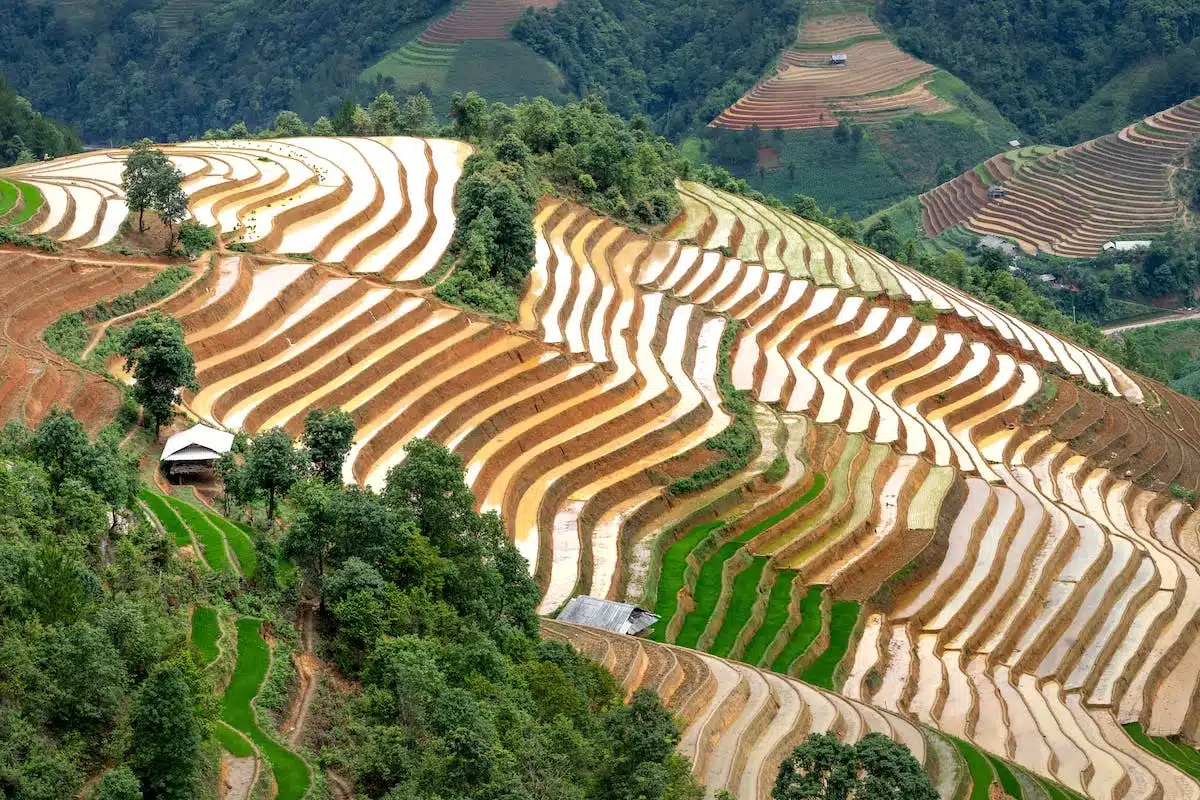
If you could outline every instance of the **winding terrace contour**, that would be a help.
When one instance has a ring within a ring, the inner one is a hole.
[[[684,748],[709,786],[729,788],[744,800],[768,796],[772,771],[795,738],[808,730],[836,730],[851,739],[875,729],[906,742],[927,765],[942,757],[925,744],[935,729],[1092,798],[1200,798],[1194,779],[1134,744],[1121,725],[1139,722],[1149,734],[1199,738],[1200,516],[1177,496],[1200,488],[1200,406],[1097,355],[779,209],[693,183],[678,185],[684,211],[659,237],[635,233],[568,201],[545,197],[536,211],[536,262],[514,322],[505,325],[439,303],[420,282],[440,260],[452,236],[454,184],[470,148],[457,142],[398,138],[183,143],[167,151],[185,173],[194,218],[255,245],[256,254],[222,252],[211,271],[159,306],[180,319],[196,356],[200,390],[185,397],[193,415],[250,434],[278,425],[297,433],[309,408],[340,406],[355,416],[359,433],[345,467],[345,478],[378,489],[414,435],[438,440],[461,456],[480,506],[499,511],[542,588],[546,614],[577,592],[661,604],[664,551],[697,523],[720,522],[693,561],[719,557],[721,597],[696,597],[696,576],[683,578],[664,637],[673,642],[687,614],[705,609],[696,646],[756,662],[742,665],[694,652],[546,624],[618,670],[629,687],[654,686],[686,720]],[[74,242],[95,242],[117,223],[121,152],[107,151],[2,173],[42,187],[51,227]],[[722,457],[709,443],[736,423],[726,381],[750,399],[761,446],[745,468],[693,494],[674,494],[671,485]],[[840,694],[817,690],[766,668],[797,674],[812,661],[787,655],[810,598],[853,620],[835,648],[827,621],[817,638]],[[931,306],[935,322],[918,321],[913,304]],[[271,256],[310,252],[316,262]]]

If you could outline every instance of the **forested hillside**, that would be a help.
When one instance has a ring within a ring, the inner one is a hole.
[[[884,0],[879,11],[882,20],[898,33],[901,47],[954,73],[980,91],[1021,128],[1041,138],[1072,141],[1107,133],[1130,119],[1099,118],[1087,129],[1063,121],[1106,83],[1127,68],[1150,61],[1128,88],[1128,108],[1114,109],[1114,117],[1148,115],[1196,94],[1200,83],[1200,42],[1200,2],[1149,0],[1104,3],[1079,0],[977,0],[965,4],[956,0]]]
[[[352,0],[337,4],[290,0],[267,4],[238,0],[223,0],[213,5],[166,0],[98,0],[84,4],[0,0],[0,69],[24,95],[35,99],[40,110],[83,131],[90,142],[127,142],[146,135],[161,140],[194,137],[215,124],[225,126],[244,119],[251,127],[260,127],[281,108],[293,108],[311,119],[335,107],[343,95],[354,92],[361,69],[391,46],[393,34],[404,26],[430,17],[449,4],[446,0]]]
[[[47,155],[58,156],[78,152],[80,148],[80,142],[75,132],[46,118],[34,108],[26,98],[18,95],[4,78],[0,75],[0,167],[11,165],[19,160],[27,161]]]
[[[598,92],[611,110],[628,117],[641,112],[649,116],[659,131],[672,136],[706,123],[755,83],[774,58],[794,40],[804,0],[710,0],[701,4],[684,0],[569,0],[550,11],[528,11],[517,23],[513,35],[556,64],[565,74],[572,88],[581,94]]]

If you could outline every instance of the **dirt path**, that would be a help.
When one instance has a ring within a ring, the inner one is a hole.
[[[162,270],[171,266],[175,263],[164,259],[159,260],[141,259],[131,259],[121,256],[102,258],[86,256],[77,256],[68,251],[57,254],[45,254],[23,249],[0,248],[0,252],[25,256],[33,258],[60,261],[66,260],[78,263],[106,266],[135,266],[150,267]]]
[[[1105,335],[1110,336],[1126,331],[1176,322],[1200,319],[1200,311],[1189,313],[1171,313],[1165,316],[1139,322],[1126,324],[1120,324],[1102,327],[1102,331]]]
[[[221,800],[248,800],[258,776],[259,762],[256,757],[239,758],[226,755],[221,761],[221,776],[218,795]]]
[[[329,788],[334,797],[338,800],[350,800],[354,797],[353,784],[343,776],[331,770],[327,770],[326,774],[330,780]]]
[[[297,747],[304,732],[308,716],[318,683],[319,671],[319,662],[313,654],[314,631],[316,603],[310,600],[302,600],[298,609],[300,634],[302,651],[294,656],[295,664],[300,682],[300,690],[281,731],[286,737],[287,745],[293,749]]]

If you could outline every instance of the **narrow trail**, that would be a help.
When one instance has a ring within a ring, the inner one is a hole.
[[[1111,325],[1100,328],[1102,332],[1107,336],[1121,333],[1126,331],[1165,324],[1200,319],[1200,311],[1189,313],[1171,313],[1166,316],[1158,317],[1152,319],[1134,323]]]
[[[301,600],[298,611],[302,651],[294,656],[295,664],[301,687],[296,700],[281,730],[289,747],[296,749],[303,735],[308,716],[318,683],[319,662],[313,653],[316,603],[311,600]]]
[[[226,755],[222,760],[218,795],[221,800],[247,800],[257,780],[260,768],[258,757],[247,757],[241,758]]]

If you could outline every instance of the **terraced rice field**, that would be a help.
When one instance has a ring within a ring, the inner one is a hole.
[[[220,637],[220,632],[216,610],[208,606],[198,606],[193,609],[191,620],[191,642],[206,664],[212,663],[219,655],[218,641]]]
[[[185,143],[163,149],[184,174],[191,218],[263,253],[309,253],[325,261],[343,264],[351,271],[415,285],[437,263],[453,235],[453,190],[471,147],[458,141],[393,137],[367,139],[310,137],[295,139]],[[125,155],[121,150],[96,152],[2,170],[0,177],[18,178],[41,191],[47,200],[25,227],[30,233],[43,233],[72,247],[96,247],[112,241],[128,212],[119,186]]]
[[[468,39],[492,39],[507,38],[509,27],[528,8],[546,8],[556,6],[558,0],[465,0],[448,15],[431,24],[418,38],[419,42],[438,45],[460,44]]]
[[[935,68],[897,49],[863,12],[814,17],[801,28],[796,44],[781,57],[776,73],[766,78],[709,124],[714,127],[746,129],[756,125],[762,129],[804,129],[836,126],[841,117],[860,122],[880,122],[914,113],[933,114],[953,108],[929,89]],[[833,53],[846,54],[847,60],[843,66],[829,63]]]
[[[275,781],[276,787],[275,797],[279,800],[298,800],[307,793],[311,781],[310,768],[302,758],[279,743],[260,728],[252,704],[266,677],[271,661],[270,649],[260,633],[261,620],[250,618],[238,619],[236,626],[238,637],[237,658],[233,674],[222,698],[220,714],[222,721],[251,742],[262,756]],[[230,731],[224,731],[220,738],[235,755],[245,754],[245,748]]]
[[[60,315],[145,286],[155,275],[157,268],[87,259],[62,258],[14,251],[0,251],[0,423],[14,419],[34,427],[53,406],[69,407],[91,432],[113,420],[120,404],[120,393],[115,386],[48,350],[41,335]]]
[[[790,214],[696,184],[679,185],[685,210],[660,238],[637,234],[566,201],[545,197],[536,213],[536,262],[514,323],[501,325],[440,304],[415,282],[444,249],[446,217],[430,199],[422,226],[437,229],[396,250],[397,224],[375,242],[385,259],[352,244],[375,236],[407,201],[380,188],[355,213],[330,200],[329,218],[238,201],[241,179],[225,173],[193,181],[192,212],[225,226],[251,206],[263,250],[317,252],[320,264],[223,252],[213,270],[161,305],[180,320],[197,359],[200,390],[184,399],[199,418],[251,432],[279,424],[297,434],[307,409],[339,405],[356,417],[359,434],[346,465],[345,478],[378,488],[412,436],[429,436],[461,455],[480,507],[499,510],[543,591],[546,614],[578,592],[638,602],[663,613],[653,637],[696,645],[688,650],[547,625],[620,669],[627,686],[654,685],[688,724],[682,747],[708,785],[765,800],[777,761],[804,730],[835,730],[851,740],[872,729],[900,737],[954,787],[977,784],[1021,785],[1022,797],[1196,798],[1200,792],[1185,751],[1167,750],[1159,741],[1200,741],[1200,515],[1177,497],[1200,488],[1200,406],[1168,389]],[[671,485],[722,458],[708,443],[731,427],[736,412],[761,442],[741,468],[694,493],[672,493]],[[167,533],[233,565],[244,561],[228,530],[198,523],[163,500]],[[351,152],[383,142],[328,139],[325,153]],[[301,160],[298,144],[277,143],[269,158]],[[419,190],[450,207],[454,183]],[[913,318],[914,303],[929,303],[939,313],[931,324]],[[841,692],[844,698],[799,682],[797,675]],[[267,182],[293,180],[282,166]],[[740,390],[753,411],[731,402]],[[996,179],[1001,164],[975,175]],[[1022,154],[1027,165],[1049,154]]]
[[[1043,252],[1070,257],[1091,257],[1109,240],[1149,238],[1170,228],[1183,213],[1172,186],[1173,167],[1200,133],[1200,100],[1194,98],[1115,133],[1071,147],[1031,155],[1023,151],[994,157],[984,164],[983,174],[973,169],[921,196],[925,229],[931,237],[958,225],[980,234],[995,234],[1014,241],[1028,252]],[[1007,190],[1003,198],[989,199],[983,175]]]
[[[712,791],[728,790],[740,798],[768,798],[781,760],[810,733],[830,732],[851,743],[874,731],[906,745],[934,778],[943,797],[956,797],[955,788],[965,786],[968,798],[989,798],[988,788],[1004,770],[1007,789],[1018,785],[1011,768],[962,741],[957,748],[941,736],[892,712],[883,711],[785,676],[678,647],[629,638],[578,625],[544,621],[543,636],[569,643],[612,671],[630,695],[640,687],[655,690],[680,721],[683,732],[680,750],[692,759],[696,773]],[[1066,794],[1029,795],[1016,788],[1013,797],[1070,797]],[[1045,790],[1062,790],[1053,784],[1043,784]]]
[[[230,572],[249,578],[253,577],[257,564],[257,557],[253,543],[246,531],[217,514],[204,510],[177,498],[156,493],[144,487],[139,494],[139,500],[154,517],[178,547],[192,547],[208,569]]]

